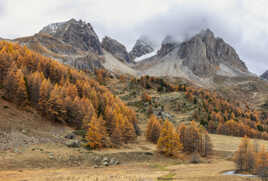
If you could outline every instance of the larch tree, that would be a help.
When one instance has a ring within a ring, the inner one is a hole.
[[[37,105],[40,97],[40,88],[43,80],[45,79],[43,73],[37,72],[35,72],[27,76],[27,86],[28,90],[29,100],[34,106]]]
[[[44,79],[41,84],[39,92],[38,110],[44,115],[48,115],[48,102],[50,95],[51,90],[53,89],[53,85],[51,83],[49,79]]]
[[[255,165],[255,161],[254,154],[252,150],[252,145],[249,139],[250,138],[244,137],[241,142],[239,146],[238,151],[236,151],[235,155],[234,160],[237,166],[237,169],[240,171],[245,171],[250,172],[254,169]]]
[[[173,125],[172,124],[172,123],[167,120],[166,120],[163,125],[161,129],[160,136],[158,140],[157,146],[157,150],[161,153],[162,153],[168,156],[177,156],[177,155],[182,148],[182,145],[181,145],[179,136],[175,130]]]
[[[123,119],[121,125],[122,123],[122,139],[125,144],[129,143],[130,142],[135,140],[136,139],[136,135],[135,130],[132,123],[127,120],[128,119]]]
[[[21,69],[20,69],[16,72],[16,76],[15,80],[17,81],[17,86],[16,86],[17,88],[15,92],[15,98],[16,102],[20,104],[21,105],[25,105],[27,103],[28,97],[26,85],[24,77],[24,75]]]
[[[262,147],[260,151],[257,155],[256,166],[256,171],[257,175],[258,175],[263,178],[268,178],[268,151],[267,153],[263,144]]]
[[[63,99],[61,92],[61,88],[60,86],[56,84],[50,94],[50,96],[48,102],[48,110],[49,118],[55,121],[63,123],[66,121],[64,120],[66,111],[64,108],[64,103],[62,97]]]
[[[157,142],[159,138],[160,134],[161,126],[160,122],[155,115],[152,115],[149,120],[147,124],[146,133],[146,139],[151,142],[155,144],[157,144]]]
[[[86,137],[88,142],[88,146],[92,149],[98,149],[106,147],[109,147],[110,145],[109,137],[108,136],[105,127],[103,123],[103,119],[101,118],[97,119],[96,117],[92,117],[92,118],[89,124],[87,133]]]

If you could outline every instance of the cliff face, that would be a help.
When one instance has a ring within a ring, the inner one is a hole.
[[[103,68],[102,64],[104,63],[103,52],[99,39],[92,26],[88,23],[86,23],[80,20],[71,19],[71,20],[65,22],[59,23],[54,23],[49,25],[45,27],[38,33],[33,36],[20,38],[14,40],[20,44],[25,45],[31,49],[46,56],[50,57],[59,61],[65,64],[68,64],[82,70],[93,71],[98,68]]]
[[[116,40],[106,36],[106,37],[103,38],[102,43],[102,47],[107,51],[123,62],[128,63],[132,62],[132,61],[129,55],[125,46]]]
[[[238,76],[251,76],[245,64],[239,57],[234,49],[222,39],[214,36],[213,32],[208,29],[202,31],[191,38],[183,42],[179,42],[170,36],[167,36],[163,41],[160,49],[155,56],[141,62],[137,65],[137,69],[139,69],[142,73],[140,74],[147,74],[155,76],[165,76],[184,77],[192,80],[194,79],[198,81],[207,80],[212,78],[217,75],[233,77]]]
[[[214,34],[208,29],[203,31],[198,34],[188,41],[182,43],[178,52],[179,57],[183,60],[183,65],[188,67],[192,72],[198,76],[204,77],[212,75],[216,73],[219,69],[221,64],[223,64],[233,69],[243,72],[249,72],[243,61],[241,61],[235,50],[231,46],[226,43],[220,38],[215,38]]]
[[[70,65],[78,69],[88,71],[93,71],[96,69],[106,69],[113,72],[126,73],[134,75],[136,74],[136,71],[131,68],[128,64],[131,60],[125,46],[117,41],[110,38],[106,37],[101,44],[98,37],[90,23],[87,23],[80,20],[71,19],[71,20],[64,22],[58,23],[54,23],[44,27],[41,31],[33,36],[28,37],[24,37],[13,40],[22,45],[26,45],[27,47],[44,55],[52,58],[62,63]]]
[[[264,79],[268,80],[268,69],[267,71],[263,73],[260,77]]]
[[[169,35],[165,37],[161,44],[161,47],[159,51],[158,49],[157,55],[161,57],[163,57],[169,53],[177,47],[179,46],[179,42],[178,42],[171,36]]]
[[[69,20],[69,21],[61,23],[57,23],[51,24],[43,28],[39,33],[44,33],[48,34],[57,39],[59,39],[66,43],[67,43],[83,51],[91,51],[97,54],[101,55],[102,51],[101,44],[93,28],[90,24],[91,23],[86,23],[82,21],[81,20],[77,21],[74,19]]]

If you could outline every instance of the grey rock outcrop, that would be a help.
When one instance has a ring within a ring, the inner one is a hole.
[[[115,158],[111,157],[113,158],[111,158],[104,156],[103,158],[98,156],[94,159],[95,164],[94,167],[94,168],[98,168],[103,166],[107,167],[110,166],[119,165],[120,163],[120,161]]]
[[[102,46],[105,50],[109,52],[121,61],[126,63],[130,63],[131,61],[130,57],[125,46],[116,40],[106,36],[106,37],[103,38],[102,42]]]
[[[268,69],[267,71],[263,73],[260,77],[264,79],[268,80]]]
[[[229,65],[230,67],[238,70],[242,72],[248,72],[247,68],[243,61],[241,61],[235,50],[231,46],[226,43],[220,38],[215,38],[213,32],[208,29],[207,30],[203,30],[198,34],[188,41],[182,43],[178,52],[179,57],[184,60],[183,65],[188,67],[196,75],[202,77],[206,77],[215,74],[221,63]]]
[[[71,133],[68,134],[64,137],[67,139],[74,139],[75,138],[75,134]]]
[[[222,76],[234,77],[239,76],[253,76],[248,70],[245,64],[239,57],[234,49],[222,39],[214,36],[213,32],[208,29],[202,31],[191,38],[187,40],[182,42],[176,41],[176,39],[168,35],[163,41],[161,47],[156,56],[152,56],[152,57],[140,62],[136,66],[136,68],[141,71],[143,75],[160,76],[183,77],[192,80],[200,85],[199,83],[210,85],[213,80],[212,78],[217,75]]]
[[[65,144],[67,147],[76,148],[80,147],[80,142],[77,140],[69,140],[65,142]]]
[[[162,57],[166,55],[177,47],[179,46],[179,42],[178,42],[171,36],[169,35],[165,37],[161,44],[161,48],[160,49],[157,53],[158,56]]]
[[[130,52],[129,53],[132,60],[133,60],[138,57],[140,57],[147,54],[152,52],[154,51],[154,47],[153,43],[149,38],[145,36],[141,36],[136,42],[134,46]]]
[[[39,33],[45,33],[51,35],[51,36],[56,38],[62,40],[62,41],[82,50],[83,51],[91,51],[100,55],[103,53],[101,48],[101,44],[98,38],[98,37],[90,23],[86,23],[80,20],[78,21],[74,19],[69,20],[69,21],[61,23],[57,23],[51,24],[43,28]]]
[[[38,33],[33,36],[20,38],[14,40],[14,41],[31,49],[41,54],[52,58],[62,63],[70,65],[78,69],[93,72],[95,69],[104,68],[103,63],[104,65],[105,59],[102,53],[104,53],[97,35],[91,25],[80,20],[71,19],[71,20],[64,22],[51,24],[45,27]]]

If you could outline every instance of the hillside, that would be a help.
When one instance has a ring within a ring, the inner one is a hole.
[[[8,116],[10,119],[10,126],[14,127],[14,123],[20,127],[19,130],[24,129],[28,132],[21,132],[19,136],[31,134],[31,137],[41,137],[45,135],[49,138],[48,142],[35,142],[26,146],[18,145],[18,149],[11,149],[0,153],[1,164],[0,165],[0,179],[9,181],[30,180],[46,181],[63,180],[123,180],[156,180],[162,178],[177,178],[184,181],[195,180],[207,181],[208,180],[238,180],[245,181],[249,178],[222,175],[224,171],[235,169],[235,165],[229,160],[237,149],[240,143],[240,138],[236,137],[210,134],[214,147],[214,155],[207,160],[202,160],[200,164],[193,164],[189,163],[190,154],[181,160],[166,157],[156,152],[156,146],[146,141],[143,136],[139,137],[137,143],[132,143],[124,146],[119,149],[107,149],[100,151],[91,151],[81,148],[67,148],[64,143],[69,140],[63,136],[71,132],[70,128],[62,128],[62,125],[53,123],[45,129],[43,125],[39,130],[40,125],[49,124],[46,120],[38,122],[39,115],[32,112],[21,111],[13,104],[0,99],[4,106],[0,108],[1,113],[0,120],[3,124]],[[147,90],[151,96],[156,96],[160,98],[160,104],[166,105],[165,112],[179,116],[184,119],[191,115],[187,113],[191,108],[192,104],[183,98],[183,93],[169,92],[159,94],[153,90]],[[140,102],[139,95],[135,98],[128,94],[127,81],[122,81],[115,79],[106,82],[111,90],[119,96],[134,109],[141,109],[138,113],[139,120],[143,120],[139,124],[143,132],[146,126],[147,113],[142,110],[142,106],[136,106],[135,102]],[[168,112],[172,107],[172,100],[176,98],[176,93],[179,100],[186,101],[190,109],[185,109],[185,114]],[[96,158],[105,158],[105,157],[119,160],[121,164],[107,167],[103,166],[96,168],[97,163]],[[268,149],[268,142],[259,140],[258,143],[264,143]],[[49,136],[52,133],[56,134],[52,140]],[[30,124],[16,124],[22,121]],[[145,89],[140,87],[141,92]],[[180,80],[183,84],[185,80]],[[8,108],[3,107],[8,106]]]
[[[128,108],[120,99],[116,97],[106,88],[84,73],[59,63],[51,59],[42,56],[16,44],[4,42],[0,42],[1,63],[0,70],[0,84],[3,89],[5,99],[17,104],[20,108],[30,106],[40,113],[43,117],[56,123],[72,126],[77,129],[82,129],[86,133],[88,132],[86,141],[93,140],[94,144],[87,145],[91,148],[113,147],[128,143],[135,140],[139,130],[136,117],[135,112]],[[98,129],[95,135],[91,135],[91,129]],[[123,132],[118,138],[114,133],[118,133],[118,129]],[[101,136],[100,143],[96,140],[95,136]]]

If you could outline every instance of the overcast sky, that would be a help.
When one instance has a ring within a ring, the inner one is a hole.
[[[65,21],[72,18],[81,19],[91,23],[100,38],[106,35],[116,39],[126,45],[130,49],[140,35],[144,34],[149,36],[157,42],[160,42],[167,34],[172,35],[180,39],[185,39],[205,28],[209,28],[213,31],[215,35],[221,37],[236,49],[241,59],[245,61],[250,71],[259,74],[268,69],[268,0],[169,0],[69,0],[0,0],[0,37],[13,39],[11,38],[33,35],[49,23]]]

